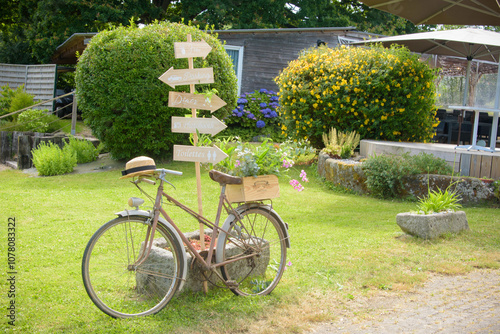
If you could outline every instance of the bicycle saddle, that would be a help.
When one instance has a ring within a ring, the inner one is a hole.
[[[215,170],[210,170],[209,173],[211,179],[218,183],[222,185],[229,184],[240,184],[242,183],[242,179],[240,177],[232,176],[228,174]]]

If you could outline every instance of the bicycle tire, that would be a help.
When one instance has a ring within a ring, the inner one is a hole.
[[[91,300],[102,311],[113,318],[125,318],[155,314],[165,307],[174,295],[180,283],[184,265],[182,247],[169,228],[159,222],[155,234],[155,241],[148,257],[136,270],[128,266],[135,263],[142,249],[148,227],[152,220],[143,216],[127,216],[113,219],[101,227],[90,239],[85,249],[82,261],[82,276],[85,288]]]
[[[266,207],[253,207],[242,212],[240,220],[235,218],[230,224],[228,234],[224,233],[223,261],[231,260],[243,255],[255,253],[255,256],[238,260],[220,267],[222,276],[230,286],[230,290],[235,294],[244,296],[253,295],[267,295],[277,286],[283,274],[285,267],[287,248],[286,239],[283,229],[274,215]]]

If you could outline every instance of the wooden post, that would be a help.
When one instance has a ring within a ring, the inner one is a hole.
[[[77,111],[77,104],[76,93],[73,94],[72,114],[71,131],[71,135],[75,136],[76,132]]]
[[[33,147],[33,135],[20,135],[18,138],[18,169],[27,169],[32,167],[32,153],[31,151]]]
[[[203,217],[202,193],[201,188],[201,179],[200,162],[196,161],[195,164],[195,170],[197,185],[198,209],[198,213]],[[200,235],[200,243],[201,251],[205,251],[205,245],[204,238],[205,240],[204,227],[205,227],[203,223],[199,223]],[[194,69],[194,65],[193,58],[189,56],[188,61],[188,69]],[[206,279],[203,282],[203,289],[204,293],[208,293],[208,285]],[[196,147],[198,142],[198,137],[197,133],[193,133],[193,143]],[[192,118],[197,118],[197,109],[193,108],[191,110]],[[195,94],[195,84],[189,84],[191,94]],[[192,42],[191,34],[187,34],[187,42]]]
[[[0,162],[5,163],[6,161],[11,159],[12,155],[12,133],[10,132],[2,131],[0,134]]]

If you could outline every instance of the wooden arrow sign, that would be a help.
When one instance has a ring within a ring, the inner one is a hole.
[[[159,77],[159,79],[173,88],[174,88],[178,85],[201,84],[214,83],[213,68],[183,69],[175,69],[172,67]]]
[[[199,133],[215,135],[226,128],[227,126],[215,117],[207,118],[196,118],[178,117],[172,116],[172,132],[179,133],[194,133],[198,130]]]
[[[177,92],[170,91],[169,96],[168,107],[181,108],[209,110],[213,113],[213,112],[226,105],[226,103],[221,98],[214,94],[209,98],[202,94],[181,93]]]
[[[211,147],[201,147],[182,145],[174,145],[174,160],[179,161],[184,161],[206,163],[211,163],[215,164],[219,162],[228,157],[228,155],[221,150],[217,146]]]
[[[204,59],[212,49],[210,45],[203,40],[198,42],[178,42],[174,43],[174,52],[175,58],[186,58],[201,57]]]

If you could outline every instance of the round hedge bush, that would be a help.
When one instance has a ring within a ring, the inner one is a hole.
[[[333,127],[341,131],[357,131],[362,138],[396,141],[425,142],[432,138],[436,126],[435,87],[433,81],[436,74],[427,64],[419,62],[418,56],[410,53],[408,49],[399,47],[384,48],[377,45],[369,48],[353,47],[343,47],[332,49],[325,47],[314,48],[303,51],[297,60],[291,61],[275,80],[279,86],[280,112],[285,120],[282,126],[283,133],[294,139],[308,139],[315,147],[323,147],[322,134],[327,132]]]
[[[237,96],[237,81],[231,60],[220,42],[216,37],[191,26],[164,22],[154,24],[141,28],[135,26],[119,28],[101,32],[93,38],[79,59],[75,76],[78,104],[85,122],[92,130],[95,136],[101,140],[115,159],[129,159],[142,154],[165,159],[172,152],[173,144],[188,143],[188,134],[171,133],[171,117],[192,114],[190,109],[168,108],[168,94],[174,89],[158,79],[168,68],[181,69],[188,69],[188,60],[183,58],[176,59],[174,55],[174,42],[185,42],[189,33],[194,41],[204,40],[213,48],[205,59],[194,58],[194,68],[213,67],[215,83],[195,85],[197,92],[217,90],[217,95],[228,104],[212,114],[221,120],[235,107]],[[176,86],[175,91],[189,92],[189,85]],[[198,110],[198,117],[209,116],[209,111]]]

